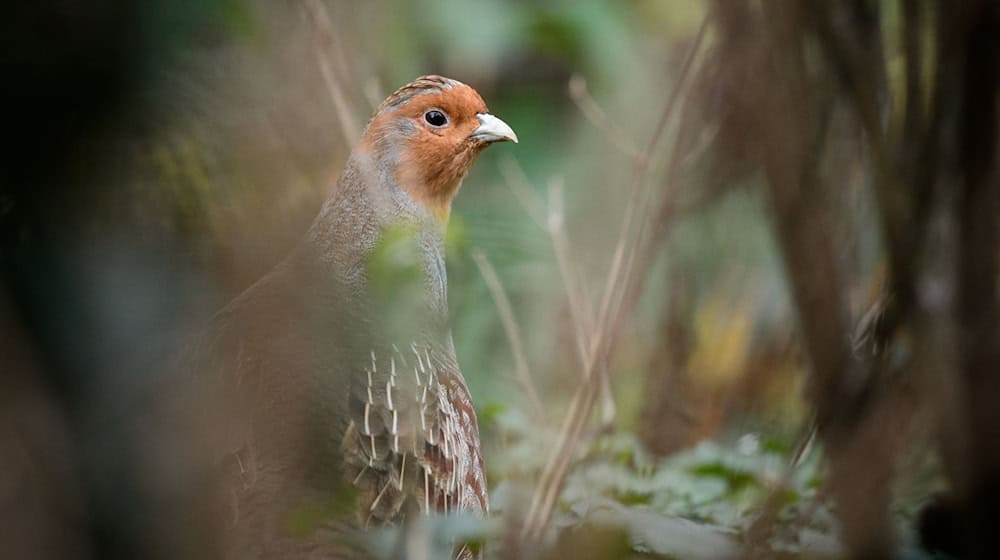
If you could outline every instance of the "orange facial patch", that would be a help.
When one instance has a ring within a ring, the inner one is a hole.
[[[384,103],[369,125],[364,144],[373,147],[384,140],[387,135],[406,127],[407,132],[395,171],[396,179],[412,198],[429,208],[441,220],[447,219],[450,209],[451,201],[484,144],[469,138],[480,125],[477,114],[489,112],[482,98],[470,87],[454,81],[421,90],[412,89],[413,84],[401,89]],[[432,110],[441,111],[447,118],[447,123],[442,126],[434,126],[424,117]]]

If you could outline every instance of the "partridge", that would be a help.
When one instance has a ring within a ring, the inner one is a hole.
[[[423,76],[399,89],[378,107],[349,158],[337,186],[302,240],[289,257],[215,316],[211,334],[202,341],[207,357],[201,373],[207,390],[225,390],[230,398],[213,411],[225,425],[223,443],[231,473],[229,557],[237,558],[354,557],[356,529],[393,523],[410,512],[488,512],[489,503],[476,414],[456,356],[448,319],[444,240],[452,200],[480,152],[491,143],[518,140],[511,127],[490,113],[480,95],[465,83],[438,76]],[[471,559],[471,551],[459,545],[456,556]]]

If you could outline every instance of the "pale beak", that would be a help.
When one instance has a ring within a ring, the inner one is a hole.
[[[485,142],[511,141],[517,144],[518,140],[516,135],[509,125],[500,119],[488,113],[480,113],[476,115],[481,125],[472,133],[471,138]]]

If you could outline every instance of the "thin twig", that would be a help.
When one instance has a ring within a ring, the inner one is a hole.
[[[592,321],[584,315],[584,294],[577,281],[576,270],[572,263],[571,250],[569,240],[566,234],[563,210],[562,181],[554,178],[548,185],[549,199],[548,219],[546,221],[547,230],[550,236],[560,274],[569,302],[569,307],[571,318],[575,331],[575,339],[581,367],[579,372],[583,381],[587,381],[588,377],[587,366],[586,342],[589,335],[587,328]]]
[[[528,215],[539,228],[546,229],[546,213],[545,206],[542,202],[532,191],[529,180],[523,170],[514,158],[506,156],[499,160],[498,167],[505,180],[506,184]]]
[[[584,362],[584,382],[574,396],[564,422],[557,445],[553,449],[545,466],[525,517],[522,534],[526,547],[537,546],[544,535],[574,452],[575,446],[592,411],[597,396],[598,378],[594,374],[598,367],[604,368],[612,340],[617,337],[622,321],[608,321],[613,306],[614,296],[626,273],[631,274],[635,248],[628,249],[635,214],[638,210],[640,194],[649,170],[649,160],[659,143],[691,69],[693,60],[703,41],[708,21],[706,17],[699,30],[697,37],[687,56],[680,75],[668,100],[645,152],[636,161],[632,186],[611,268],[608,274],[595,330],[591,335]],[[644,208],[637,231],[642,232],[651,212]],[[634,273],[644,274],[645,270]]]
[[[304,0],[303,6],[307,16],[313,25],[318,36],[314,49],[316,61],[337,115],[343,137],[350,147],[356,145],[359,138],[358,127],[346,96],[339,82],[333,74],[332,63],[326,49],[335,43],[333,27],[325,6],[318,0]]]
[[[505,158],[500,160],[499,168],[509,188],[535,223],[549,234],[561,279],[568,298],[572,321],[575,331],[575,338],[580,366],[580,376],[584,375],[585,349],[589,326],[592,322],[584,294],[578,286],[576,269],[572,262],[572,253],[568,238],[565,234],[561,180],[554,178],[548,184],[548,205],[544,204],[534,193],[528,179],[523,170],[513,158]]]
[[[813,448],[817,433],[815,420],[811,417],[802,427],[796,441],[795,445],[781,474],[777,479],[767,484],[770,488],[767,496],[763,501],[758,513],[744,533],[744,540],[745,546],[744,557],[748,560],[770,556],[773,552],[767,544],[773,534],[775,526],[775,521],[785,503],[785,493],[792,488],[792,479],[798,469],[811,452]],[[809,518],[806,514],[801,518]]]
[[[700,26],[693,44],[686,56],[682,66],[678,80],[662,112],[648,144],[641,157],[636,159],[636,167],[629,198],[622,224],[612,269],[610,273],[603,298],[600,318],[602,322],[609,318],[613,293],[618,289],[619,283],[627,277],[618,270],[623,261],[622,256],[626,250],[633,253],[636,243],[627,248],[629,238],[628,233],[633,224],[633,214],[640,208],[648,210],[649,205],[639,205],[639,198],[649,170],[650,160],[658,145],[666,129],[670,118],[682,97],[679,93],[684,85],[703,42],[708,25],[709,17],[705,16]],[[642,235],[650,217],[647,210],[639,220],[637,240],[642,243]],[[627,261],[632,263],[632,256],[628,255]]]
[[[474,250],[471,256],[477,265],[496,306],[514,358],[517,377],[525,393],[532,404],[538,417],[544,420],[545,416],[545,409],[534,385],[532,375],[525,355],[523,342],[518,324],[515,319],[512,307],[501,282],[494,268],[485,255],[480,250]]]
[[[568,89],[570,98],[586,118],[597,128],[603,132],[608,140],[623,153],[633,159],[642,158],[642,153],[633,141],[626,135],[624,131],[608,118],[606,113],[589,93],[585,77],[575,73],[569,80]]]

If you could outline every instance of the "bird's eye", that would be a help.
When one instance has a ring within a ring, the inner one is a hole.
[[[429,124],[436,127],[440,127],[445,125],[448,121],[447,117],[442,111],[436,110],[429,110],[424,115],[425,121]]]

